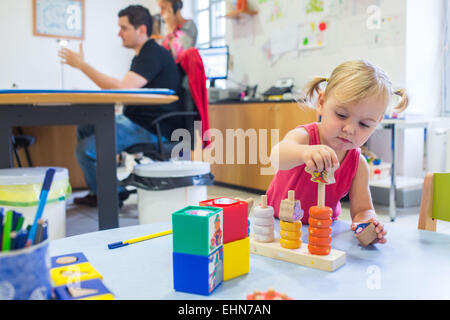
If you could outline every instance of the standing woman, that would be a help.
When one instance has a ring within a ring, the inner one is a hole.
[[[167,25],[168,33],[165,37],[162,44],[165,48],[171,52],[176,62],[177,62],[179,55],[185,50],[195,46],[197,38],[197,29],[193,20],[183,18],[181,14],[181,9],[183,6],[182,0],[157,0],[161,11],[160,13],[166,25]]]

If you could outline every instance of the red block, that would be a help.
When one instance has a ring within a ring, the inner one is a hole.
[[[225,197],[221,197],[219,198],[211,199],[199,202],[199,206],[209,206],[221,208],[223,209],[223,244],[230,242],[243,239],[247,237],[248,227],[248,204],[247,202]]]

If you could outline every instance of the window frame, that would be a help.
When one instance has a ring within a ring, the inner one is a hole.
[[[209,12],[209,21],[208,25],[209,29],[209,38],[207,42],[199,43],[197,41],[197,47],[211,47],[216,46],[218,45],[213,45],[214,42],[222,40],[224,41],[224,45],[226,45],[226,39],[225,34],[226,30],[224,30],[224,34],[221,36],[214,35],[213,32],[212,27],[213,23],[212,10],[212,6],[213,4],[224,3],[226,7],[226,0],[208,0],[208,5],[207,7],[202,9],[198,9],[197,5],[197,1],[193,1],[192,4],[193,8],[193,18],[196,24],[199,26],[198,19],[199,13],[207,11]]]

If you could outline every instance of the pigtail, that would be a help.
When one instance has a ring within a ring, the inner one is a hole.
[[[317,95],[320,91],[320,84],[323,82],[327,82],[328,80],[328,78],[322,77],[315,77],[309,82],[308,83],[305,88],[306,96],[307,97],[305,97],[307,101],[312,101],[314,98],[314,94],[316,93]]]
[[[401,97],[401,101],[399,102],[397,106],[395,106],[393,110],[397,113],[400,113],[404,111],[407,107],[409,102],[409,98],[404,88],[401,88],[394,91],[394,94],[399,96]]]

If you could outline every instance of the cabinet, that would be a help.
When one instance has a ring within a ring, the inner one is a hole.
[[[210,104],[210,127],[220,132],[223,139],[223,150],[216,145],[211,146],[214,150],[212,158],[208,159],[203,150],[203,161],[211,162],[211,171],[215,177],[216,182],[263,191],[266,191],[272,180],[274,172],[270,167],[269,157],[272,147],[285,136],[287,132],[299,125],[310,123],[316,121],[318,117],[315,109],[295,102],[262,102],[254,103]],[[234,132],[234,143],[227,142],[227,129],[229,138]],[[238,141],[237,135],[245,135],[245,144]],[[214,135],[212,135],[212,143],[214,143]],[[246,161],[242,162],[243,154]],[[222,151],[223,157],[218,156]]]
[[[36,126],[34,127],[22,127],[24,134],[31,135],[36,138],[36,143],[29,147],[30,156],[34,166],[52,166],[63,167],[68,169],[70,185],[74,189],[83,189],[87,187],[85,182],[83,173],[75,157],[76,137],[76,126]],[[25,156],[22,150],[20,150],[20,156],[25,167],[29,164],[25,160]]]

